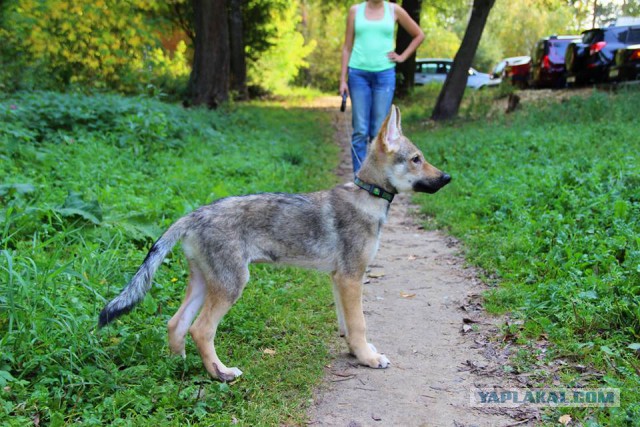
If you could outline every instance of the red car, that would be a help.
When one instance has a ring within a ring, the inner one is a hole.
[[[569,44],[580,40],[581,36],[576,35],[572,36],[552,36],[539,40],[535,45],[532,52],[531,73],[530,71],[529,85],[536,88],[544,87],[561,88],[566,85],[565,53]]]
[[[501,78],[503,82],[508,82],[518,87],[523,88],[527,86],[531,65],[531,58],[528,56],[520,56],[518,57],[512,57],[504,59],[494,67],[492,74],[492,78]]]

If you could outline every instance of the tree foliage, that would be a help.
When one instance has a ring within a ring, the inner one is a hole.
[[[345,1],[332,3],[316,0],[303,0],[303,34],[307,40],[315,40],[316,47],[309,55],[307,60],[310,65],[307,72],[300,76],[298,80],[300,84],[313,86],[326,91],[337,92],[338,88],[342,47],[345,35],[347,15],[351,2]]]
[[[161,15],[164,7],[162,2],[135,0],[126,3],[115,0],[65,0],[34,0],[12,1],[3,2],[0,42],[3,46],[2,55],[3,66],[2,83],[9,87],[52,87],[59,88],[74,85],[96,88],[108,88],[126,92],[135,91],[142,80],[151,83],[168,78],[185,78],[188,72],[185,63],[186,46],[182,45],[170,56],[159,44],[158,32],[165,28]]]
[[[297,2],[292,2],[283,10],[271,9],[271,24],[264,29],[271,34],[265,41],[269,47],[256,58],[251,45],[247,47],[248,56],[255,59],[249,65],[248,75],[250,83],[261,87],[275,93],[281,93],[286,92],[290,84],[297,75],[301,68],[309,66],[305,59],[315,48],[315,41],[311,40],[307,44],[301,32],[297,28],[301,21]]]
[[[0,89],[41,88],[65,89],[71,87],[107,89],[125,92],[144,92],[150,89],[178,94],[186,86],[194,50],[194,31],[193,12],[190,0],[133,0],[126,2],[114,0],[1,0],[0,5]],[[236,0],[227,2],[235,12],[241,9],[243,45],[234,50],[237,59],[244,53],[249,82],[270,91],[283,92],[293,85],[312,86],[327,91],[336,91],[340,67],[340,55],[348,9],[360,0]],[[519,1],[497,0],[472,63],[479,70],[487,71],[504,57],[529,54],[533,44],[538,38],[554,34],[576,34],[592,25],[607,25],[617,16],[640,16],[640,0],[523,0]],[[453,58],[460,46],[469,16],[469,0],[423,0],[419,24],[427,36],[416,56]],[[241,38],[232,34],[230,42]]]

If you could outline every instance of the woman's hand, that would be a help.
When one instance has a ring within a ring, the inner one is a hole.
[[[339,93],[342,97],[342,94],[346,93],[348,97],[349,94],[348,85],[346,82],[342,81],[340,83]]]
[[[395,52],[389,52],[387,55],[390,61],[397,63],[403,63],[406,59],[407,58],[402,55],[398,54]]]

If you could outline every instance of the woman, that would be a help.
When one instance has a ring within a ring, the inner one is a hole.
[[[350,8],[343,48],[340,84],[340,95],[346,94],[351,98],[353,131],[351,144],[354,175],[358,172],[366,155],[367,145],[377,134],[384,119],[390,110],[395,88],[395,63],[402,63],[413,54],[424,39],[424,33],[406,11],[396,4],[381,0],[368,0]],[[394,50],[394,28],[396,20],[413,39],[403,53],[397,54]]]

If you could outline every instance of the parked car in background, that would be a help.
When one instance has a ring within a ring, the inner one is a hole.
[[[569,44],[580,40],[580,36],[576,35],[566,36],[557,36],[553,35],[539,40],[534,46],[531,57],[531,66],[529,78],[529,86],[536,88],[544,87],[561,88],[565,86],[566,82],[565,53]]]
[[[569,44],[565,56],[565,63],[567,71],[567,83],[575,85],[581,85],[589,83],[600,83],[608,80],[609,74],[609,69],[613,64],[616,51],[625,48],[630,45],[640,44],[640,24],[630,26],[613,26],[588,30],[582,33],[581,40]]]
[[[453,63],[453,59],[447,59],[429,58],[427,59],[416,59],[416,69],[414,79],[415,85],[423,85],[434,82],[444,83]],[[494,86],[499,83],[492,80],[488,74],[480,72],[470,67],[466,86],[469,88],[480,89],[489,86]]]
[[[614,64],[609,71],[609,81],[618,81],[635,80],[640,79],[640,44],[635,45],[632,45],[621,48],[616,51],[614,60]]]
[[[514,57],[506,58],[499,62],[494,68],[490,76],[495,80],[499,79],[503,82],[511,83],[515,86],[522,88],[526,87],[528,83],[528,79],[531,67],[531,57],[527,56]]]

